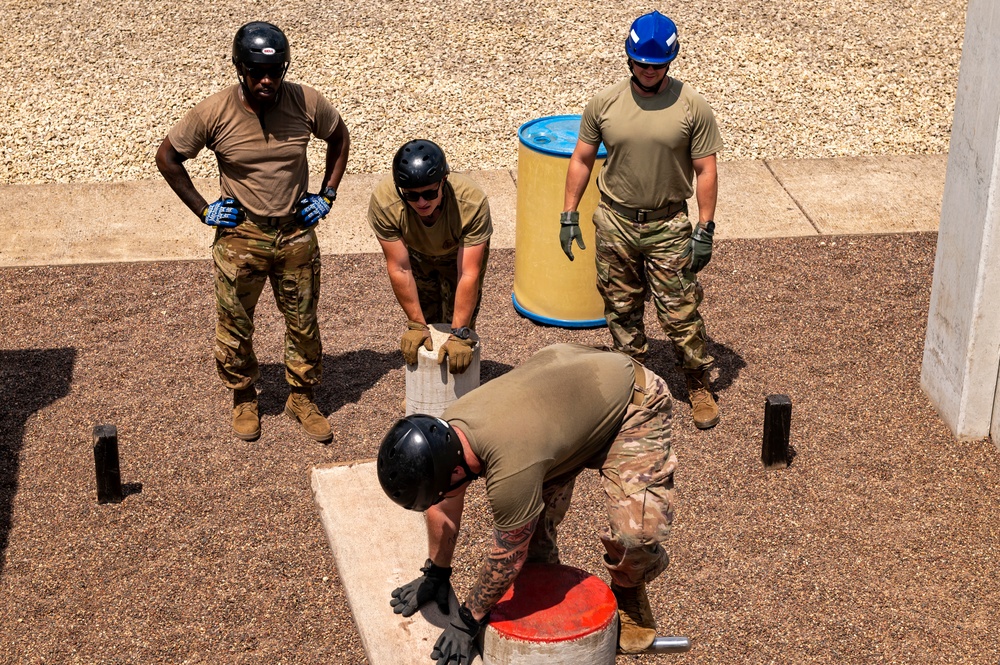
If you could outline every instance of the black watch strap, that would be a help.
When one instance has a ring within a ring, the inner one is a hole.
[[[457,328],[451,328],[451,334],[460,339],[465,340],[469,339],[471,337],[472,331],[470,327],[465,326]]]
[[[321,193],[322,196],[330,200],[331,202],[337,200],[337,190],[332,187],[326,187]]]

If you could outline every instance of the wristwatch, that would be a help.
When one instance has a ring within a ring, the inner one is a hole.
[[[326,187],[321,193],[321,195],[331,201],[335,201],[337,198],[337,190],[332,187]]]
[[[469,339],[472,334],[472,329],[466,326],[451,329],[451,334],[460,339],[465,340]]]

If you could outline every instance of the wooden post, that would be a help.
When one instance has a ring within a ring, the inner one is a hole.
[[[94,441],[94,455],[97,485],[98,503],[119,503],[124,499],[121,482],[116,425],[100,425],[95,427],[93,431]]]
[[[786,468],[790,465],[789,448],[790,422],[791,416],[791,399],[786,395],[770,395],[766,398],[761,457],[762,462],[767,469],[781,469]]]

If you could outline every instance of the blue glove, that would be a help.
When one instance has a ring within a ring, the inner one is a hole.
[[[201,216],[202,221],[208,226],[231,228],[236,227],[239,223],[245,219],[245,213],[237,200],[233,198],[222,198],[210,204],[202,211]]]
[[[296,211],[296,216],[305,229],[314,225],[329,213],[331,209],[332,199],[319,194],[313,194],[307,193],[298,203]]]

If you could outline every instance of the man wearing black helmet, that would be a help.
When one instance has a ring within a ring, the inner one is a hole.
[[[494,521],[493,546],[459,612],[437,642],[431,656],[442,663],[471,661],[476,634],[489,621],[489,614],[526,563],[559,563],[556,529],[568,510],[576,476],[585,468],[599,469],[609,525],[599,532],[622,626],[618,645],[624,653],[639,653],[650,646],[657,632],[645,586],[666,569],[669,558],[662,544],[667,539],[673,516],[673,477],[678,462],[671,446],[671,398],[664,380],[624,354],[571,344],[557,344],[541,350],[517,368],[464,395],[445,411],[441,419],[418,414],[399,420],[384,437],[378,454],[377,471],[381,487],[394,502],[410,510],[425,511],[429,543],[428,558],[420,577],[392,592],[393,611],[408,617],[426,602],[436,601],[446,614],[453,557],[468,483],[482,476]]]
[[[320,383],[322,351],[316,312],[320,288],[320,256],[314,226],[329,213],[346,166],[350,144],[349,133],[337,110],[315,89],[283,80],[290,62],[290,48],[285,34],[271,23],[253,22],[240,27],[233,41],[232,60],[240,82],[202,101],[171,129],[156,153],[157,166],[177,196],[206,224],[217,228],[213,248],[217,313],[215,352],[217,369],[225,385],[234,392],[232,425],[237,438],[254,441],[261,434],[256,385],[261,375],[252,342],[254,310],[265,284],[269,281],[286,324],[285,349],[286,379],[291,388],[284,412],[301,425],[308,436],[323,443],[332,439],[331,427],[313,400],[313,388]],[[183,163],[207,147],[215,153],[219,167],[222,196],[210,205],[195,188]],[[307,192],[309,174],[306,153],[312,135],[328,143],[322,192]]]
[[[573,241],[583,250],[577,207],[587,187],[601,142],[609,153],[597,180],[602,199],[593,217],[596,234],[597,284],[605,303],[605,315],[616,349],[642,360],[649,350],[642,316],[647,295],[653,298],[660,325],[675,349],[678,365],[685,376],[695,426],[705,430],[719,423],[719,411],[710,387],[713,358],[708,352],[705,323],[698,310],[704,294],[696,275],[711,260],[718,185],[715,155],[723,146],[713,112],[705,99],[687,84],[667,75],[680,47],[677,28],[671,19],[655,11],[635,19],[624,42],[631,77],[600,91],[588,104],[583,113],[578,141],[569,162],[563,211],[560,221],[560,241],[568,259],[573,260]],[[694,229],[688,217],[687,198],[697,195],[699,219]]]
[[[471,334],[479,309],[492,229],[489,205],[486,195],[472,180],[460,174],[451,174],[443,150],[431,140],[412,140],[403,145],[394,156],[391,176],[380,182],[370,198],[368,220],[384,252],[391,286],[408,320],[400,345],[406,363],[415,364],[420,347],[433,350],[428,324],[449,323],[452,329],[449,339],[438,352],[438,363],[448,357],[450,373],[464,373],[471,361],[475,342]]]

